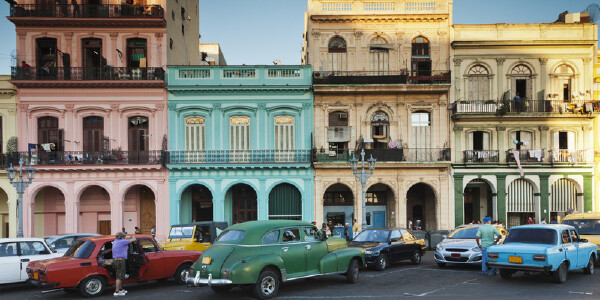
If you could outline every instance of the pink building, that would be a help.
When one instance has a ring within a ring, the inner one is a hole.
[[[168,174],[162,163],[162,150],[167,146],[167,100],[164,79],[167,62],[175,64],[193,64],[198,62],[198,41],[197,2],[183,1],[150,0],[124,4],[120,1],[92,1],[64,4],[53,1],[40,0],[13,5],[9,19],[16,25],[18,65],[12,69],[12,82],[17,88],[19,154],[37,168],[36,177],[24,196],[24,236],[38,236],[75,232],[94,232],[113,235],[123,227],[132,234],[137,225],[146,235],[156,225],[157,238],[164,239],[169,227]]]

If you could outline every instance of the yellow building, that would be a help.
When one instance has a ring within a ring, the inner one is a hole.
[[[595,164],[595,187],[596,195],[600,195],[600,118],[594,118],[594,142]],[[594,66],[594,87],[593,85],[594,93],[594,100],[600,100],[600,53],[598,53],[596,62]],[[595,199],[597,209],[600,205],[600,199]]]
[[[9,140],[17,135],[16,108],[16,89],[13,85],[9,83],[10,76],[4,75],[0,77],[0,161],[1,164],[0,169],[0,238],[16,236],[16,208],[17,196],[15,188],[11,185],[7,177],[4,165],[6,160],[4,153],[7,153],[7,146],[11,147]],[[14,146],[16,149],[16,140]]]

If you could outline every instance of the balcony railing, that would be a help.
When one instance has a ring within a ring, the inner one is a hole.
[[[314,84],[448,84],[451,82],[450,71],[427,71],[411,72],[404,70],[400,71],[328,71],[314,72],[314,76],[313,80]]]
[[[36,152],[38,153],[19,152],[6,154],[6,165],[12,164],[17,166],[21,157],[28,165],[31,161],[31,165],[111,165],[134,164],[163,164],[163,158],[162,151],[104,151],[98,152],[76,151],[54,151],[50,152]]]
[[[378,162],[436,162],[451,161],[451,152],[449,148],[413,148],[409,149],[365,149],[365,159],[371,158],[371,154]],[[316,153],[315,158],[315,162],[322,162],[326,163],[331,162],[349,162],[349,159],[353,156],[358,158],[360,154],[353,151],[346,151],[339,153],[333,151],[323,153]]]
[[[329,151],[327,152],[315,152],[315,156],[314,160],[315,162],[324,163],[349,163],[349,161],[351,157],[351,153],[347,151],[339,152],[333,151]]]
[[[288,163],[311,163],[311,150],[203,150],[199,151],[168,151],[167,163],[172,164],[245,164]]]
[[[115,67],[108,66],[100,68],[67,67],[12,67],[11,79],[16,80],[103,80],[164,80],[165,71],[161,67],[155,68],[141,68]]]
[[[532,149],[530,150],[518,150],[518,157],[521,163],[539,163],[544,161],[545,155],[545,150],[541,149]],[[506,150],[506,158],[507,162],[516,162],[515,157],[513,150]]]
[[[467,150],[463,152],[464,163],[499,163],[499,150]]]
[[[570,163],[572,164],[588,162],[592,161],[593,156],[592,150],[571,150],[555,149],[553,150],[549,150],[550,159],[552,163]]]
[[[16,4],[11,6],[10,17],[45,17],[68,18],[125,18],[129,17],[138,18],[164,18],[164,9],[159,5],[140,5],[118,4],[60,4],[50,3],[48,4]]]
[[[503,101],[487,100],[475,100],[471,101],[457,101],[454,108],[454,113],[490,114],[521,113],[578,113],[585,114],[589,113],[600,112],[600,101],[588,100],[507,100]]]

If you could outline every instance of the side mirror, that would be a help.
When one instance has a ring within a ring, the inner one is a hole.
[[[587,243],[589,241],[586,239],[579,239],[579,242],[583,243]]]
[[[389,240],[389,244],[392,244],[390,243],[396,242],[400,240],[399,238],[392,238]]]
[[[442,235],[442,238],[446,239],[447,237],[447,235]]]

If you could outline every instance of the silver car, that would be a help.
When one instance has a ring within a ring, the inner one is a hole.
[[[454,264],[481,264],[482,256],[481,251],[477,245],[475,238],[480,224],[469,224],[460,226],[454,229],[442,242],[437,245],[436,250],[434,254],[434,258],[439,267],[445,267],[447,263]],[[508,232],[501,225],[493,225],[499,230],[502,235],[502,237],[499,243],[501,243]]]
[[[48,245],[60,254],[64,254],[77,239],[85,237],[94,236],[99,236],[99,234],[93,233],[76,233],[74,234],[65,234],[48,236],[44,237]]]

